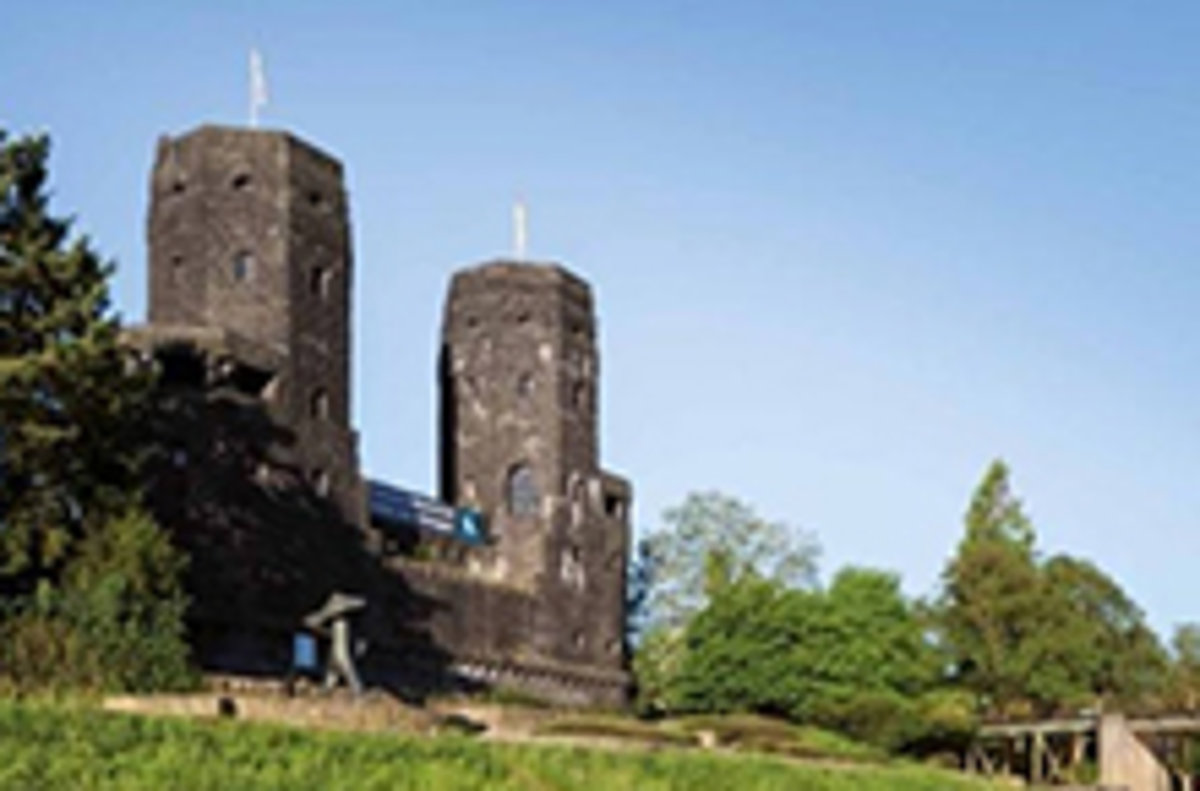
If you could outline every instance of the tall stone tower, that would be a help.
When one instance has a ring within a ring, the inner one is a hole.
[[[254,388],[273,417],[292,434],[288,462],[318,496],[337,504],[350,520],[356,519],[360,500],[355,437],[350,425],[350,302],[352,269],[347,201],[340,162],[285,133],[205,126],[179,137],[160,139],[152,176],[148,230],[150,323],[158,332],[201,328],[220,335],[233,357],[259,360]]]
[[[597,435],[599,366],[592,295],[587,283],[559,266],[497,261],[454,275],[444,315],[441,363],[441,474],[443,499],[479,509],[486,515],[491,543],[477,573],[535,596],[532,649],[545,658],[608,668],[621,666],[624,619],[624,593],[630,489],[625,481],[600,469]]]

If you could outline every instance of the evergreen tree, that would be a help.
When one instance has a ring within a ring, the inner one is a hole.
[[[48,142],[44,137],[12,140],[0,130],[0,655],[0,671],[21,688],[69,687],[102,690],[147,690],[192,684],[183,625],[186,600],[179,582],[185,560],[141,507],[141,469],[152,444],[152,374],[120,345],[118,319],[110,312],[107,279],[113,268],[94,251],[86,238],[71,237],[71,221],[50,215],[46,183]]]
[[[1001,712],[1026,699],[1026,685],[1032,669],[1024,641],[1038,629],[1039,606],[1039,569],[1033,552],[1034,530],[1010,487],[1008,467],[1000,460],[993,462],[974,494],[965,519],[965,535],[943,575],[944,589],[941,604],[942,636],[951,659],[956,680],[975,694],[982,709]]]
[[[1088,561],[1060,554],[1042,562],[1035,553],[1035,531],[1010,487],[1008,468],[1000,461],[993,463],[974,495],[967,514],[965,535],[946,571],[938,621],[956,681],[975,695],[979,708],[990,713],[1051,715],[1097,704],[1136,705],[1161,694],[1167,678],[1167,657],[1138,607],[1112,578]]]
[[[71,220],[51,216],[48,209],[47,175],[48,139],[41,137],[10,140],[0,129],[0,562],[0,592],[30,591],[37,581],[57,577],[70,555],[72,546],[90,530],[122,513],[138,500],[139,427],[144,424],[148,382],[118,345],[119,322],[109,310],[107,279],[113,268],[94,251],[86,238],[71,235]]]

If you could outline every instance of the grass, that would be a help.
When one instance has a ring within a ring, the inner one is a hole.
[[[695,716],[676,721],[673,726],[689,733],[711,732],[718,745],[738,750],[776,754],[797,758],[820,759],[859,763],[884,763],[889,759],[885,752],[877,748],[854,741],[835,733],[814,727],[798,726],[782,721],[753,715],[729,715],[725,716]]]
[[[549,736],[577,736],[627,740],[651,746],[673,746],[682,747],[699,746],[698,738],[693,734],[675,729],[616,715],[590,714],[576,714],[548,721],[536,729],[536,735]]]
[[[796,726],[783,721],[754,715],[698,716],[662,721],[642,721],[616,715],[581,713],[546,721],[534,731],[537,735],[554,736],[592,737],[623,740],[650,746],[696,747],[703,743],[702,734],[709,734],[715,746],[738,751],[777,755],[794,758],[856,763],[882,764],[890,760],[884,751],[818,728]]]
[[[802,765],[754,756],[713,755],[694,751],[614,752],[557,746],[496,745],[453,736],[423,739],[390,735],[317,732],[220,720],[200,721],[146,718],[106,713],[80,706],[0,702],[0,790],[130,791],[256,789],[299,791],[373,790],[468,791],[572,791],[576,789],[637,789],[641,791],[736,789],[740,791],[985,791],[992,786],[949,773],[912,766],[845,768]]]

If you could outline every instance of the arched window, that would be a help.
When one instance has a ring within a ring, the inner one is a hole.
[[[514,466],[509,472],[506,489],[507,506],[510,514],[520,517],[529,517],[537,515],[539,506],[539,495],[532,471],[527,464],[521,463]]]

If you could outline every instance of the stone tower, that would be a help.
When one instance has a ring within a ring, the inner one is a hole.
[[[336,503],[349,520],[356,521],[360,500],[355,437],[350,425],[350,302],[352,269],[347,201],[340,162],[286,133],[204,126],[180,137],[160,139],[152,175],[148,230],[149,254],[149,322],[161,335],[199,329],[220,335],[233,358],[254,358],[261,374],[251,386],[273,418],[291,434],[286,460],[293,474],[304,477],[317,495]]]
[[[498,261],[455,274],[445,308],[441,360],[441,483],[444,500],[479,509],[487,516],[490,541],[477,573],[535,596],[532,650],[546,659],[610,668],[621,666],[624,619],[624,592],[630,494],[627,482],[600,469],[598,441],[598,360],[592,294],[586,282],[559,266]]]

